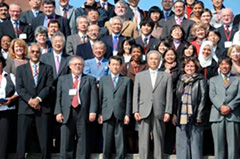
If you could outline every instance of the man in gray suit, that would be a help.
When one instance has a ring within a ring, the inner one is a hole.
[[[67,37],[66,48],[66,53],[69,55],[76,55],[77,47],[80,43],[81,44],[88,42],[87,33],[87,31],[89,24],[88,20],[86,16],[81,16],[77,17],[77,21],[76,19],[77,25],[78,33],[72,35]]]
[[[164,72],[159,72],[158,67],[160,62],[161,56],[159,52],[154,50],[149,52],[147,57],[147,61],[149,66],[149,70],[144,71],[137,74],[135,78],[133,98],[133,110],[134,116],[139,125],[139,153],[140,159],[149,159],[150,157],[149,150],[150,134],[152,131],[154,143],[154,159],[161,159],[163,154],[164,146],[165,122],[168,122],[172,113],[172,104],[173,97],[172,82],[171,75]]]
[[[60,6],[56,7],[55,12],[57,14],[63,16],[63,17],[68,19],[69,20],[69,24],[71,31],[71,33],[72,35],[77,33],[77,28],[76,21],[77,17],[84,14],[81,10],[78,9],[69,4],[69,1],[71,0],[58,0],[59,4],[59,5]]]
[[[122,62],[121,58],[118,56],[114,56],[109,58],[109,67],[111,71],[111,75],[102,77],[99,84],[100,108],[100,114],[98,119],[98,123],[103,124],[103,159],[111,159],[111,154],[112,142],[113,138],[115,139],[116,157],[118,159],[125,159],[125,140],[124,142],[125,126],[123,125],[128,125],[130,121],[132,102],[132,94],[131,96],[132,88],[131,81],[128,77],[120,76],[120,70]]]
[[[72,73],[60,77],[57,86],[57,94],[55,111],[56,117],[57,122],[62,123],[61,130],[61,140],[60,157],[66,159],[75,159],[73,158],[82,159],[89,159],[90,157],[88,143],[88,121],[92,122],[96,119],[96,115],[98,106],[98,94],[97,89],[96,82],[95,78],[83,74],[84,61],[81,57],[77,56],[73,56],[68,63]],[[77,145],[76,151],[74,150],[75,136],[77,137]]]
[[[219,63],[220,74],[210,79],[210,86],[209,95],[211,100],[213,104],[211,108],[210,117],[210,122],[212,122],[212,132],[214,141],[215,157],[217,159],[237,159],[238,155],[238,139],[239,133],[240,111],[240,78],[231,74],[232,62],[230,58],[226,57],[226,58],[220,60]],[[227,150],[224,149],[227,147]]]

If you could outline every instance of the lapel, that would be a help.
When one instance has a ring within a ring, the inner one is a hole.
[[[67,57],[63,52],[60,63],[59,71],[57,76],[60,75],[63,70],[64,67],[67,61]]]
[[[154,37],[152,36],[151,35],[149,41],[148,46],[148,50],[150,50],[151,46],[152,46],[154,41]]]
[[[37,79],[38,84],[39,84],[43,75],[45,71],[45,67],[43,63],[40,62],[39,64],[39,68],[38,81]]]
[[[159,71],[158,71],[155,83],[153,91],[155,91],[155,90],[163,77],[162,73]]]
[[[26,72],[27,76],[31,79],[31,84],[33,85],[32,88],[35,88],[35,85],[32,73],[32,71],[31,66],[29,61],[28,64],[26,66]]]
[[[10,29],[8,30],[10,35],[11,35],[11,37],[15,38],[16,37],[13,25],[12,26],[11,20],[7,20],[6,23],[5,27]]]
[[[145,80],[147,87],[148,85],[150,89],[151,87],[152,92],[153,91],[151,79],[150,71],[148,69],[145,73],[145,76],[146,80]],[[155,84],[156,86],[156,81]]]
[[[74,6],[69,5],[69,10],[68,17],[66,18],[70,19],[71,15],[72,16],[74,8],[72,7]]]
[[[114,93],[114,87],[113,82],[111,76],[112,75],[108,75],[106,80],[108,87],[109,85]]]
[[[52,52],[48,55],[51,55],[49,57],[50,63],[54,69],[53,70],[53,74],[55,78],[57,76],[55,62],[54,57],[54,53]]]
[[[234,75],[231,74],[229,78],[229,83],[227,87],[225,88],[228,89],[229,87],[233,82],[235,80]]]
[[[67,78],[69,80],[66,80],[67,82],[66,86],[68,86],[68,89],[67,90],[73,89],[72,88],[73,83],[72,74],[70,73]]]
[[[122,33],[127,29],[130,24],[130,21],[126,21],[123,23],[123,27],[121,33]]]
[[[80,92],[82,88],[85,84],[87,80],[86,80],[85,76],[87,75],[83,74],[82,75],[79,88],[79,92]]]
[[[116,92],[123,82],[123,78],[120,74],[118,78],[117,84],[114,90],[114,94]]]

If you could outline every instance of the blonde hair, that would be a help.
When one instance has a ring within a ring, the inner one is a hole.
[[[28,53],[28,49],[27,45],[25,41],[19,38],[13,40],[12,41],[9,48],[9,56],[13,59],[17,58],[16,57],[14,50],[15,45],[17,45],[21,47],[23,47],[24,52],[23,53],[23,59],[26,59],[26,57]]]
[[[227,54],[230,58],[233,48],[234,49],[235,48],[237,52],[240,52],[240,46],[238,45],[233,45],[228,49]]]
[[[192,28],[192,33],[195,37],[196,35],[196,33],[197,29],[202,28],[205,30],[207,36],[208,30],[208,25],[202,22],[198,22],[194,24]]]

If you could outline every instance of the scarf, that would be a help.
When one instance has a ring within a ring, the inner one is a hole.
[[[184,87],[181,101],[182,101],[181,113],[180,118],[180,124],[182,125],[186,125],[189,121],[189,119],[193,113],[192,102],[192,83],[194,80],[194,79],[197,75],[196,73],[192,75],[188,75],[186,74],[182,75],[181,80],[184,84]]]

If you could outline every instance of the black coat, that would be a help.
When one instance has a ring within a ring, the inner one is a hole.
[[[192,117],[193,121],[193,125],[195,123],[196,119],[199,119],[203,121],[203,123],[206,123],[208,120],[208,111],[207,107],[208,105],[206,104],[208,97],[208,83],[206,79],[200,74],[194,79],[192,86],[192,101],[193,113]],[[176,97],[174,100],[174,114],[177,115],[177,119],[178,125],[180,122],[181,111],[182,105],[182,100],[183,90],[185,86],[185,84],[180,80],[178,80],[176,90]]]

